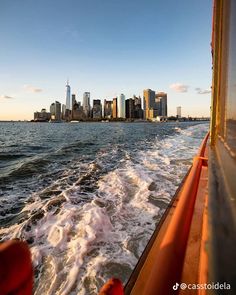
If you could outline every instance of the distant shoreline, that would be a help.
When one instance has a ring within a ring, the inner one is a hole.
[[[0,120],[0,123],[44,123],[54,124],[69,123],[73,124],[80,123],[118,123],[116,122],[123,123],[160,123],[179,122],[193,122],[206,121],[210,121],[210,118],[195,118],[187,119],[189,118],[172,119],[172,118],[165,121],[161,121],[141,120],[96,120],[76,121],[68,122],[64,121],[56,122],[43,121],[23,120]]]

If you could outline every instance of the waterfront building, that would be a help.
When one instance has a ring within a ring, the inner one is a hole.
[[[178,106],[177,109],[177,118],[181,118],[181,106]]]
[[[71,90],[68,79],[67,81],[66,88],[66,108],[67,110],[71,110]]]
[[[147,89],[143,91],[144,107],[144,117],[147,121],[148,120],[155,118],[157,115],[158,117],[158,104],[156,103],[155,96],[155,91],[154,91],[150,89]]]
[[[109,101],[105,99],[104,102],[104,118],[108,119],[112,118],[113,110],[113,101],[111,100]]]
[[[51,117],[51,121],[60,121],[62,117],[61,107],[61,103],[57,101],[56,102],[51,104],[50,109]]]
[[[57,101],[55,103],[55,119],[56,121],[60,121],[61,119],[61,103]]]
[[[118,116],[117,109],[117,97],[115,97],[114,99],[113,97],[113,103],[112,112],[112,116],[115,120]]]
[[[34,121],[37,122],[47,122],[49,121],[51,117],[51,113],[46,111],[47,110],[43,108],[41,111],[42,112],[34,112]]]
[[[133,96],[134,102],[134,118],[139,119],[143,119],[143,113],[141,101],[141,97],[139,96],[140,97],[136,97],[135,95]]]
[[[50,109],[51,117],[55,115],[55,103],[53,103],[50,105]]]
[[[157,97],[157,94],[155,94],[155,99],[157,112],[157,116],[160,117],[161,115],[161,99],[158,95]]]
[[[135,108],[134,99],[132,98],[128,98],[130,99],[126,99],[125,103],[125,107],[126,117],[128,119],[133,119],[134,117],[134,112]]]
[[[87,119],[88,118],[90,117],[90,108],[91,110],[90,103],[90,92],[84,92],[83,97],[83,110]]]
[[[155,95],[157,106],[158,112],[158,116],[163,117],[167,117],[167,93],[163,92],[159,92]]]
[[[62,118],[64,121],[65,117],[66,109],[66,105],[64,104],[62,104]]]
[[[125,96],[126,95],[122,94],[118,97],[118,118],[125,118]]]
[[[76,99],[76,95],[74,94],[72,94],[72,110],[73,108],[74,103],[75,105]]]
[[[67,122],[71,120],[71,117],[72,111],[68,109],[66,109],[65,114],[65,118],[64,118],[66,122],[67,120]]]
[[[145,108],[148,109],[154,109],[156,105],[155,102],[155,91],[154,91],[150,89],[147,89],[143,91],[144,100],[145,104]]]
[[[94,120],[95,119],[101,119],[102,117],[102,107],[101,100],[99,99],[95,99],[97,100],[93,100],[93,112],[92,112]]]
[[[86,119],[85,114],[83,110],[83,108],[80,103],[79,101],[78,103],[74,97],[73,106],[72,104],[71,120],[82,121]]]

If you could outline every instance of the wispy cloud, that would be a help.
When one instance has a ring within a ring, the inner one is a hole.
[[[207,94],[211,93],[211,89],[202,89],[198,87],[199,88],[195,88],[195,89],[198,95],[199,94]]]
[[[23,87],[27,92],[34,93],[38,93],[44,91],[40,88],[38,88],[34,86],[26,84],[26,85],[23,86]]]
[[[184,93],[188,91],[189,86],[181,83],[174,83],[170,85],[170,88],[177,92],[182,93]]]
[[[83,40],[81,36],[80,32],[77,28],[69,26],[68,26],[64,28],[65,29],[61,31],[61,33],[63,37],[69,39],[67,38],[71,39],[81,42],[83,42]]]
[[[73,38],[78,38],[79,34],[79,32],[75,29],[66,29],[64,33],[68,36],[68,35]]]
[[[6,95],[1,95],[0,98],[0,100],[4,100],[13,99],[14,97]]]

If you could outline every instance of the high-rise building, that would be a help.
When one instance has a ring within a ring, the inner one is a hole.
[[[110,119],[111,117],[112,119],[113,110],[112,112],[113,105],[113,101],[111,100],[109,101],[105,99],[104,102],[104,118]]]
[[[113,105],[112,112],[112,116],[115,120],[118,116],[117,109],[117,97],[116,97],[114,98],[113,99]]]
[[[95,99],[97,100],[93,100],[93,118],[96,119],[101,119],[102,117],[102,109],[101,100],[99,99]]]
[[[140,96],[138,97],[134,95],[133,96],[135,106],[138,105],[140,106],[141,109],[141,97]]]
[[[61,103],[57,101],[55,103],[55,119],[56,121],[60,121],[61,119]]]
[[[50,106],[50,110],[51,116],[55,116],[55,103],[52,103]]]
[[[74,103],[75,105],[76,99],[76,95],[74,94],[72,94],[72,110],[73,108]]]
[[[156,117],[158,114],[158,108],[157,110],[158,104],[156,103],[155,96],[155,91],[154,91],[150,89],[147,89],[143,91],[144,105],[144,118],[148,120],[148,119],[152,119]]]
[[[177,118],[181,118],[181,106],[178,106],[177,109]]]
[[[56,102],[51,104],[50,108],[51,118],[52,121],[60,121],[62,117],[61,107],[61,103],[57,101]]]
[[[134,102],[134,118],[138,119],[142,119],[143,117],[143,112],[141,103],[141,99],[140,95],[139,97],[136,97],[135,95],[133,96]]]
[[[134,109],[135,111],[134,99],[132,98],[128,98],[130,99],[126,99],[125,104],[126,118],[129,119],[133,119],[134,117]]]
[[[65,104],[62,104],[62,119],[65,120],[66,106]]]
[[[122,94],[118,97],[118,118],[125,118],[125,96],[126,95]]]
[[[88,119],[90,116],[90,92],[84,92],[83,97],[83,110],[85,114],[85,115]]]
[[[67,110],[71,110],[71,93],[70,95],[71,91],[70,87],[69,82],[67,79],[66,90],[66,108]]]
[[[76,101],[75,97],[74,96],[73,106],[72,104],[71,120],[76,120],[78,121],[83,120],[81,121],[85,120],[85,115],[83,111],[83,109],[80,103]]]
[[[147,89],[143,91],[144,100],[145,104],[145,109],[153,109],[155,106],[155,91],[154,91],[150,89]]]
[[[157,106],[158,112],[158,116],[165,117],[167,117],[167,93],[163,92],[159,92],[155,94]]]

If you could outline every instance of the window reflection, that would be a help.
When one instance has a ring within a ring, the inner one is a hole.
[[[228,145],[233,152],[236,152],[236,1],[229,1],[230,5],[229,14],[229,42],[228,59],[227,92],[226,90],[227,95],[226,104],[226,140]]]

